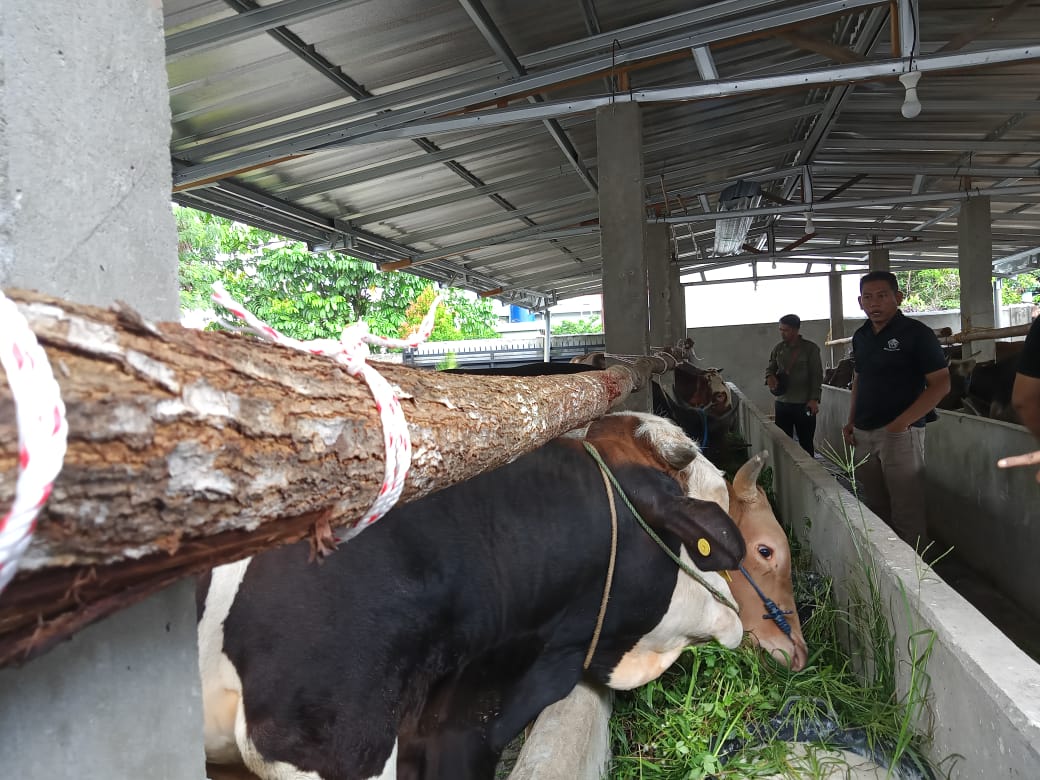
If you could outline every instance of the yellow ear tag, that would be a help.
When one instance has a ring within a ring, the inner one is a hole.
[[[705,538],[700,538],[697,542],[697,548],[699,553],[703,556],[707,557],[711,553],[711,548],[709,543]]]
[[[720,573],[726,581],[731,583],[733,581],[731,576],[728,570],[722,570]]]

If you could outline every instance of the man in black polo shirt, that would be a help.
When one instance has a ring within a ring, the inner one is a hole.
[[[1040,317],[1034,319],[1027,336],[1020,356],[1012,394],[1012,403],[1024,426],[1040,440]],[[997,465],[1002,468],[1040,463],[1040,450],[1031,453],[1000,459]],[[1040,470],[1036,478],[1040,482]]]
[[[946,360],[934,332],[921,322],[904,316],[898,308],[903,297],[894,274],[877,270],[861,277],[859,303],[869,320],[855,332],[852,343],[855,368],[848,424],[842,430],[846,442],[853,445],[855,462],[866,461],[857,468],[856,477],[864,502],[890,526],[902,539],[920,551],[927,545],[927,521],[924,482],[924,424],[935,419],[934,407],[950,390],[950,378]]]

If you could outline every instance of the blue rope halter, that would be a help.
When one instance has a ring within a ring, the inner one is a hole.
[[[767,613],[762,618],[771,620],[791,639],[792,629],[785,616],[792,614],[791,610],[785,611],[780,609],[778,605],[766,596],[764,592],[760,589],[742,563],[739,566],[739,570],[745,577],[754,589],[762,601]]]

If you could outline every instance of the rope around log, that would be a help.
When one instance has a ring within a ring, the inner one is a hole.
[[[11,508],[0,520],[0,594],[17,572],[19,560],[30,544],[35,527],[35,517],[50,495],[54,481],[61,470],[66,450],[68,429],[63,401],[47,356],[26,321],[13,302],[0,291],[0,361],[6,373],[15,407],[18,432],[19,467],[14,498]]]
[[[387,380],[365,360],[369,354],[368,345],[402,348],[416,347],[429,337],[433,329],[435,313],[441,298],[438,294],[416,332],[405,339],[391,339],[371,334],[364,320],[345,327],[339,340],[327,339],[300,341],[283,335],[248,311],[244,306],[231,297],[221,283],[213,284],[213,300],[230,311],[249,326],[250,330],[263,339],[311,354],[329,356],[345,366],[351,376],[361,376],[371,391],[380,415],[386,454],[384,479],[377,498],[354,527],[362,529],[379,519],[393,507],[401,495],[411,462],[411,445],[407,422],[395,392]]]

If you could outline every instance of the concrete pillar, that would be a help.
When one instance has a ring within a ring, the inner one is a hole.
[[[958,215],[958,259],[960,275],[961,329],[966,330],[994,327],[995,322],[991,282],[992,278],[992,248],[990,202],[989,197],[979,196],[964,201]],[[993,360],[995,356],[995,343],[991,340],[971,342],[971,352],[976,354],[977,361]]]
[[[869,271],[890,271],[890,256],[888,247],[877,247],[869,249]]]
[[[993,308],[994,314],[994,326],[998,328],[1010,325],[1005,314],[1002,299],[1002,288],[1003,286],[1001,278],[994,278],[992,282]]]
[[[845,337],[843,302],[842,275],[832,270],[828,275],[830,310],[830,322],[831,340],[837,340]],[[848,348],[846,345],[838,345],[830,348],[830,365],[835,366],[840,359],[844,356]]]
[[[647,281],[647,265],[643,254],[646,223],[643,186],[641,111],[635,102],[601,106],[596,113],[601,253],[603,260],[603,315],[607,353],[644,355],[649,350],[649,311]],[[645,388],[630,396],[624,408],[649,412],[649,391]]]
[[[650,333],[649,338],[651,347],[661,347],[668,346],[671,340],[670,305],[669,267],[671,258],[669,230],[667,224],[646,224],[645,232],[644,255],[646,259],[648,276]]]
[[[671,343],[675,344],[682,339],[686,338],[687,333],[686,320],[686,305],[685,290],[680,281],[680,267],[675,263],[670,263],[668,271],[669,275],[669,314],[670,336]]]
[[[545,337],[543,344],[543,362],[551,362],[551,344],[552,332],[551,334],[552,321],[550,308],[547,303],[543,313],[544,317]]]
[[[0,3],[0,72],[4,73],[4,97],[0,110],[0,286],[30,288],[78,302],[105,305],[122,298],[150,319],[176,319],[178,312],[176,230],[170,207],[169,111],[161,3],[117,0],[70,3],[65,0]],[[4,777],[109,780],[115,778],[198,779],[205,776],[201,739],[202,723],[195,637],[194,584],[187,580],[76,634],[71,640],[21,667],[0,670],[0,729]]]

